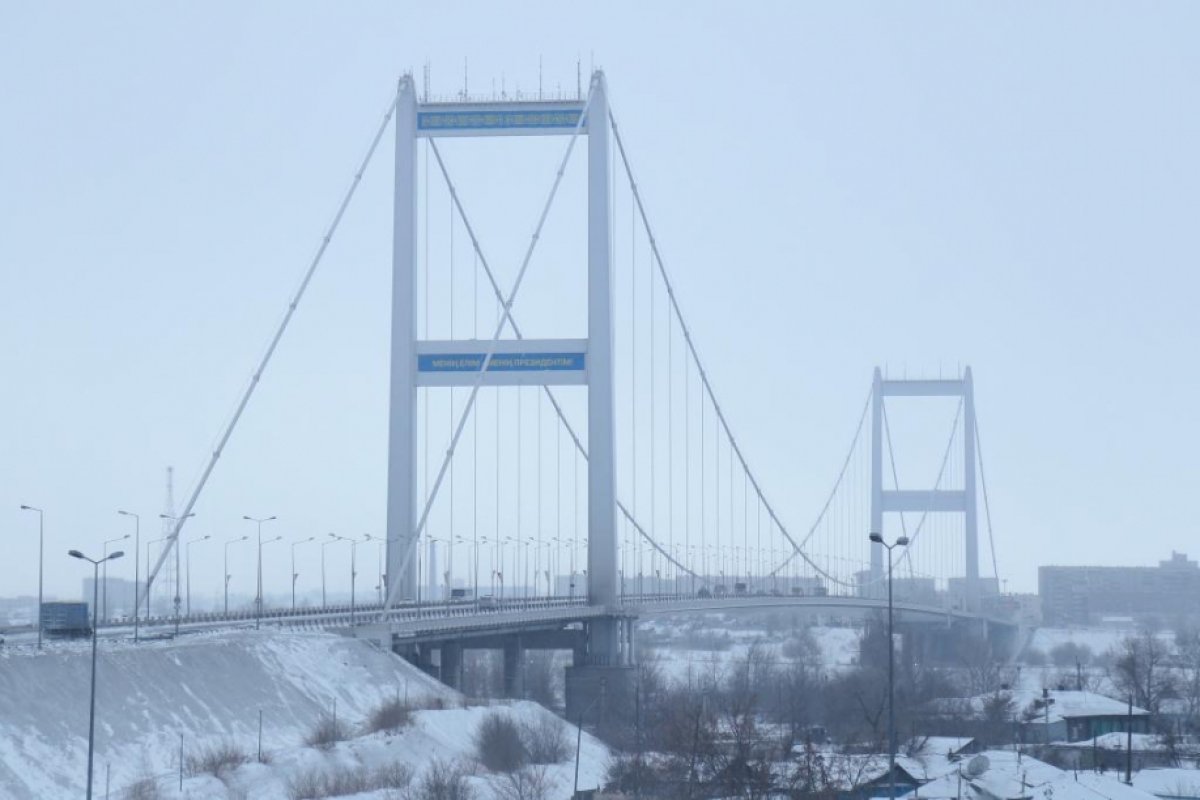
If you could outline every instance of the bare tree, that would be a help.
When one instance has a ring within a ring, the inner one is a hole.
[[[1170,650],[1160,638],[1147,630],[1137,635],[1126,638],[1110,652],[1110,679],[1123,695],[1132,697],[1135,704],[1157,716],[1163,699],[1175,695],[1175,680],[1169,668]]]

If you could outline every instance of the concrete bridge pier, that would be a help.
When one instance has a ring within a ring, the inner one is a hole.
[[[607,724],[633,718],[638,677],[635,642],[636,619],[632,617],[613,617],[587,623],[586,648],[574,652],[574,664],[566,669],[565,687],[566,715],[571,722],[587,724]]]
[[[440,680],[452,689],[461,689],[461,684],[463,661],[463,645],[459,642],[443,642],[439,650],[439,659],[440,663],[439,674]]]
[[[524,696],[524,650],[521,646],[520,635],[508,637],[503,646],[503,693],[505,697],[513,698]]]

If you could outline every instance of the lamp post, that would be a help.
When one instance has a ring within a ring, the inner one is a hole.
[[[353,627],[356,623],[356,614],[355,610],[356,596],[355,588],[356,584],[356,549],[358,545],[371,540],[370,534],[365,534],[362,540],[347,538],[344,540],[350,543],[351,549],[351,626]]]
[[[91,800],[93,793],[94,733],[96,690],[97,635],[98,626],[95,612],[99,599],[98,583],[99,577],[99,565],[109,560],[114,560],[123,556],[123,551],[117,551],[99,560],[92,559],[77,550],[70,550],[68,554],[72,557],[87,561],[93,565],[94,571],[93,588],[94,586],[92,640],[92,652],[89,723],[87,784],[86,797]]]
[[[322,596],[322,609],[327,608],[326,589],[325,551],[326,547],[340,541],[340,537],[331,532],[327,535],[332,539],[321,544],[321,574]]]
[[[272,516],[264,518],[259,518],[243,515],[243,519],[249,521],[256,523],[257,535],[257,590],[255,602],[256,610],[256,629],[259,627],[262,609],[263,601],[262,560],[262,523],[276,520],[276,516]]]
[[[195,516],[194,511],[181,516],[176,516],[164,513],[159,514],[159,518],[174,523],[172,533],[168,538],[172,539],[174,543],[175,567],[175,582],[173,602],[175,621],[175,634],[178,636],[181,607],[181,600],[179,588],[180,566],[181,554],[178,545],[178,536],[183,520]]]
[[[248,539],[248,534],[225,541],[224,546],[224,571],[223,575],[224,591],[224,614],[227,618],[229,612],[228,605],[228,589],[231,577],[228,566],[228,549],[231,544]]]
[[[291,591],[292,599],[291,606],[293,611],[295,611],[296,605],[296,584],[299,574],[296,570],[295,561],[295,548],[300,544],[307,543],[315,541],[316,536],[310,536],[309,538],[295,541],[291,543]]]
[[[260,627],[261,616],[265,607],[265,603],[262,588],[261,576],[262,566],[262,545],[282,541],[283,535],[277,535],[276,537],[261,542],[258,546],[259,553],[258,558],[259,562],[258,566],[259,578],[259,596],[256,605],[256,630]]]
[[[103,543],[103,557],[101,561],[104,565],[103,572],[104,588],[102,594],[102,598],[103,618],[107,621],[109,617],[107,605],[107,557],[108,553],[107,549],[110,544],[130,538],[130,533],[123,536],[108,540]]]
[[[171,539],[169,535],[148,541],[146,549],[146,570],[147,574],[146,579],[146,598],[147,622],[149,623],[151,612],[150,592],[151,588],[150,561],[150,554],[153,545]]]
[[[889,746],[889,799],[895,800],[895,770],[896,738],[894,711],[894,633],[893,602],[893,567],[892,550],[896,547],[906,547],[910,540],[905,536],[901,536],[893,543],[889,545],[878,532],[871,532],[868,540],[884,547],[888,553],[888,724]]]
[[[212,535],[205,535],[189,541],[186,545],[187,552],[186,557],[186,613],[189,618],[191,616],[190,603],[190,564],[191,560],[190,553],[190,548],[192,544],[202,541],[210,539]]]
[[[139,638],[139,596],[141,589],[140,585],[139,560],[138,555],[140,551],[140,515],[123,510],[117,510],[118,515],[132,517],[135,522],[135,541],[133,557],[135,566],[134,599],[134,641],[137,642]]]
[[[38,649],[42,649],[43,639],[42,622],[43,588],[44,536],[44,512],[41,508],[28,505],[20,505],[21,510],[38,512],[39,520],[39,535],[38,598],[38,613],[37,617],[38,625]]]

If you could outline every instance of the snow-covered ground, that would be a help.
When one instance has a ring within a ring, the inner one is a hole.
[[[272,763],[244,765],[224,784],[211,777],[186,777],[184,797],[287,798],[288,779],[301,769],[332,763],[376,765],[397,759],[419,770],[434,754],[442,758],[466,757],[472,749],[473,730],[486,708],[461,708],[459,695],[395,656],[364,642],[329,634],[249,631],[195,636],[174,642],[130,643],[102,642],[97,674],[96,785],[102,791],[109,768],[113,793],[148,775],[177,774],[181,733],[187,753],[228,739],[252,755],[256,750],[260,710],[262,714],[263,747]],[[81,797],[86,769],[90,650],[82,643],[54,644],[43,653],[0,651],[0,798],[46,800]],[[322,716],[334,713],[355,730],[383,700],[398,697],[448,706],[445,710],[418,711],[414,724],[395,736],[377,734],[346,741],[327,753],[303,746],[305,739]],[[581,787],[596,786],[609,759],[603,745],[585,735],[581,765]],[[533,703],[517,703],[510,712],[525,718],[550,713]],[[487,780],[481,775],[471,779],[487,798]],[[573,765],[557,765],[550,772],[572,771]],[[554,796],[569,796],[570,785]]]
[[[783,658],[781,651],[793,632],[789,630],[770,631],[758,628],[737,628],[723,627],[724,620],[713,618],[701,630],[722,637],[728,636],[728,646],[724,649],[706,649],[689,646],[689,631],[695,631],[689,620],[686,631],[682,619],[675,622],[656,620],[651,632],[660,642],[653,650],[653,655],[664,677],[671,681],[685,683],[704,677],[722,674],[730,664],[745,658],[751,647],[757,646],[766,650],[775,658]],[[808,629],[816,645],[821,663],[826,669],[837,670],[852,666],[858,659],[861,630],[851,627],[834,627],[814,626]]]
[[[1058,628],[1045,627],[1036,629],[1028,646],[1048,654],[1056,647],[1065,643],[1072,643],[1088,647],[1094,655],[1101,655],[1119,644],[1124,639],[1137,634],[1137,630],[1133,628],[1104,627],[1082,628]],[[1162,632],[1160,636],[1171,638],[1170,632]]]

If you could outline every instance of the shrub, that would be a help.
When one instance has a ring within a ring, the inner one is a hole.
[[[458,763],[443,761],[435,757],[410,795],[410,800],[474,800],[474,793],[466,779],[464,770]]]
[[[189,775],[209,774],[222,780],[239,766],[250,761],[250,756],[234,742],[229,739],[216,744],[210,744],[187,756],[185,763],[186,769]]]
[[[571,746],[567,737],[566,724],[558,717],[548,713],[541,715],[538,719],[525,722],[521,727],[521,738],[528,761],[534,764],[552,764],[565,761],[571,753]]]
[[[547,800],[556,788],[556,782],[549,777],[545,766],[526,766],[520,770],[490,779],[489,783],[497,800]]]
[[[329,749],[337,742],[346,740],[349,736],[344,723],[332,716],[323,715],[314,726],[306,739],[306,745],[323,749]]]
[[[365,728],[368,733],[393,732],[405,727],[410,724],[412,711],[411,707],[398,699],[390,699],[383,702],[372,711],[366,723]]]
[[[127,787],[123,795],[126,800],[160,800],[162,794],[158,786],[156,779],[152,777],[144,777]]]
[[[289,782],[289,797],[293,800],[319,800],[323,798],[338,797],[382,789],[403,789],[411,783],[412,771],[406,764],[397,762],[371,771],[362,765],[355,767],[315,767],[294,775]]]
[[[402,762],[393,762],[392,764],[381,766],[372,773],[370,783],[372,789],[403,789],[410,785],[413,777],[413,769]]]
[[[489,770],[495,772],[511,772],[521,767],[528,760],[521,729],[509,715],[501,712],[491,712],[485,716],[475,733],[476,756],[480,763]]]

